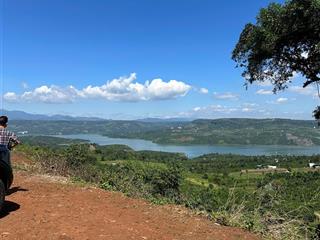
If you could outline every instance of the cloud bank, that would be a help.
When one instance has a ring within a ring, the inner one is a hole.
[[[279,98],[275,101],[280,104],[283,103],[287,102],[288,100],[288,98],[282,97]]]
[[[172,99],[184,96],[188,93],[191,88],[191,86],[181,81],[173,80],[166,82],[159,78],[148,81],[142,84],[136,81],[136,73],[131,73],[129,77],[121,77],[107,82],[100,86],[94,86],[90,85],[82,89],[78,89],[73,86],[61,87],[53,85],[49,86],[43,85],[32,90],[23,92],[21,95],[13,92],[8,92],[4,95],[4,99],[9,102],[30,102],[53,103],[71,103],[78,99],[101,99],[109,101],[114,101],[135,102],[139,101],[162,100]]]
[[[289,87],[289,89],[288,90],[294,93],[302,95],[311,96],[315,96],[313,97],[317,96],[317,90],[315,86],[312,86],[310,85],[304,88],[300,86],[293,86]]]
[[[256,92],[256,94],[261,95],[271,95],[274,93],[270,90],[260,89]]]
[[[268,109],[261,108],[258,104],[254,103],[245,103],[235,106],[229,106],[225,105],[215,104],[204,106],[198,106],[188,111],[178,113],[175,117],[179,117],[200,118],[207,118],[211,119],[215,118],[236,117],[267,117],[271,114],[270,113]]]
[[[239,98],[240,97],[236,94],[230,93],[232,92],[220,93],[214,92],[213,96],[214,96],[215,99],[224,100],[238,100]]]

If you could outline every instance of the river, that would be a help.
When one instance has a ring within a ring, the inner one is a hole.
[[[229,153],[234,154],[249,155],[307,155],[320,154],[320,147],[318,146],[307,147],[299,146],[290,146],[250,145],[170,145],[158,144],[151,141],[138,139],[114,138],[99,135],[87,134],[77,134],[73,135],[55,135],[59,137],[74,139],[83,139],[100,145],[121,144],[127,145],[137,151],[142,150],[148,150],[168,152],[177,152],[184,153],[190,158],[199,156],[205,154],[212,153],[216,153],[225,154]]]

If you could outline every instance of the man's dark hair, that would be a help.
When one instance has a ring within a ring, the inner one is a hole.
[[[8,122],[8,117],[6,116],[0,116],[0,126],[6,126]]]

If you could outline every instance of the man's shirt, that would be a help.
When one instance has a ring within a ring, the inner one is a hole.
[[[6,146],[8,145],[10,141],[19,142],[17,137],[14,133],[9,131],[5,129],[0,129],[0,145],[6,145]]]

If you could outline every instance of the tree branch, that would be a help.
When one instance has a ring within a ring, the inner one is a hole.
[[[309,80],[308,79],[305,83],[304,81],[303,88],[304,88],[311,84],[312,83],[319,81],[320,81],[320,79],[317,77],[314,78]]]

